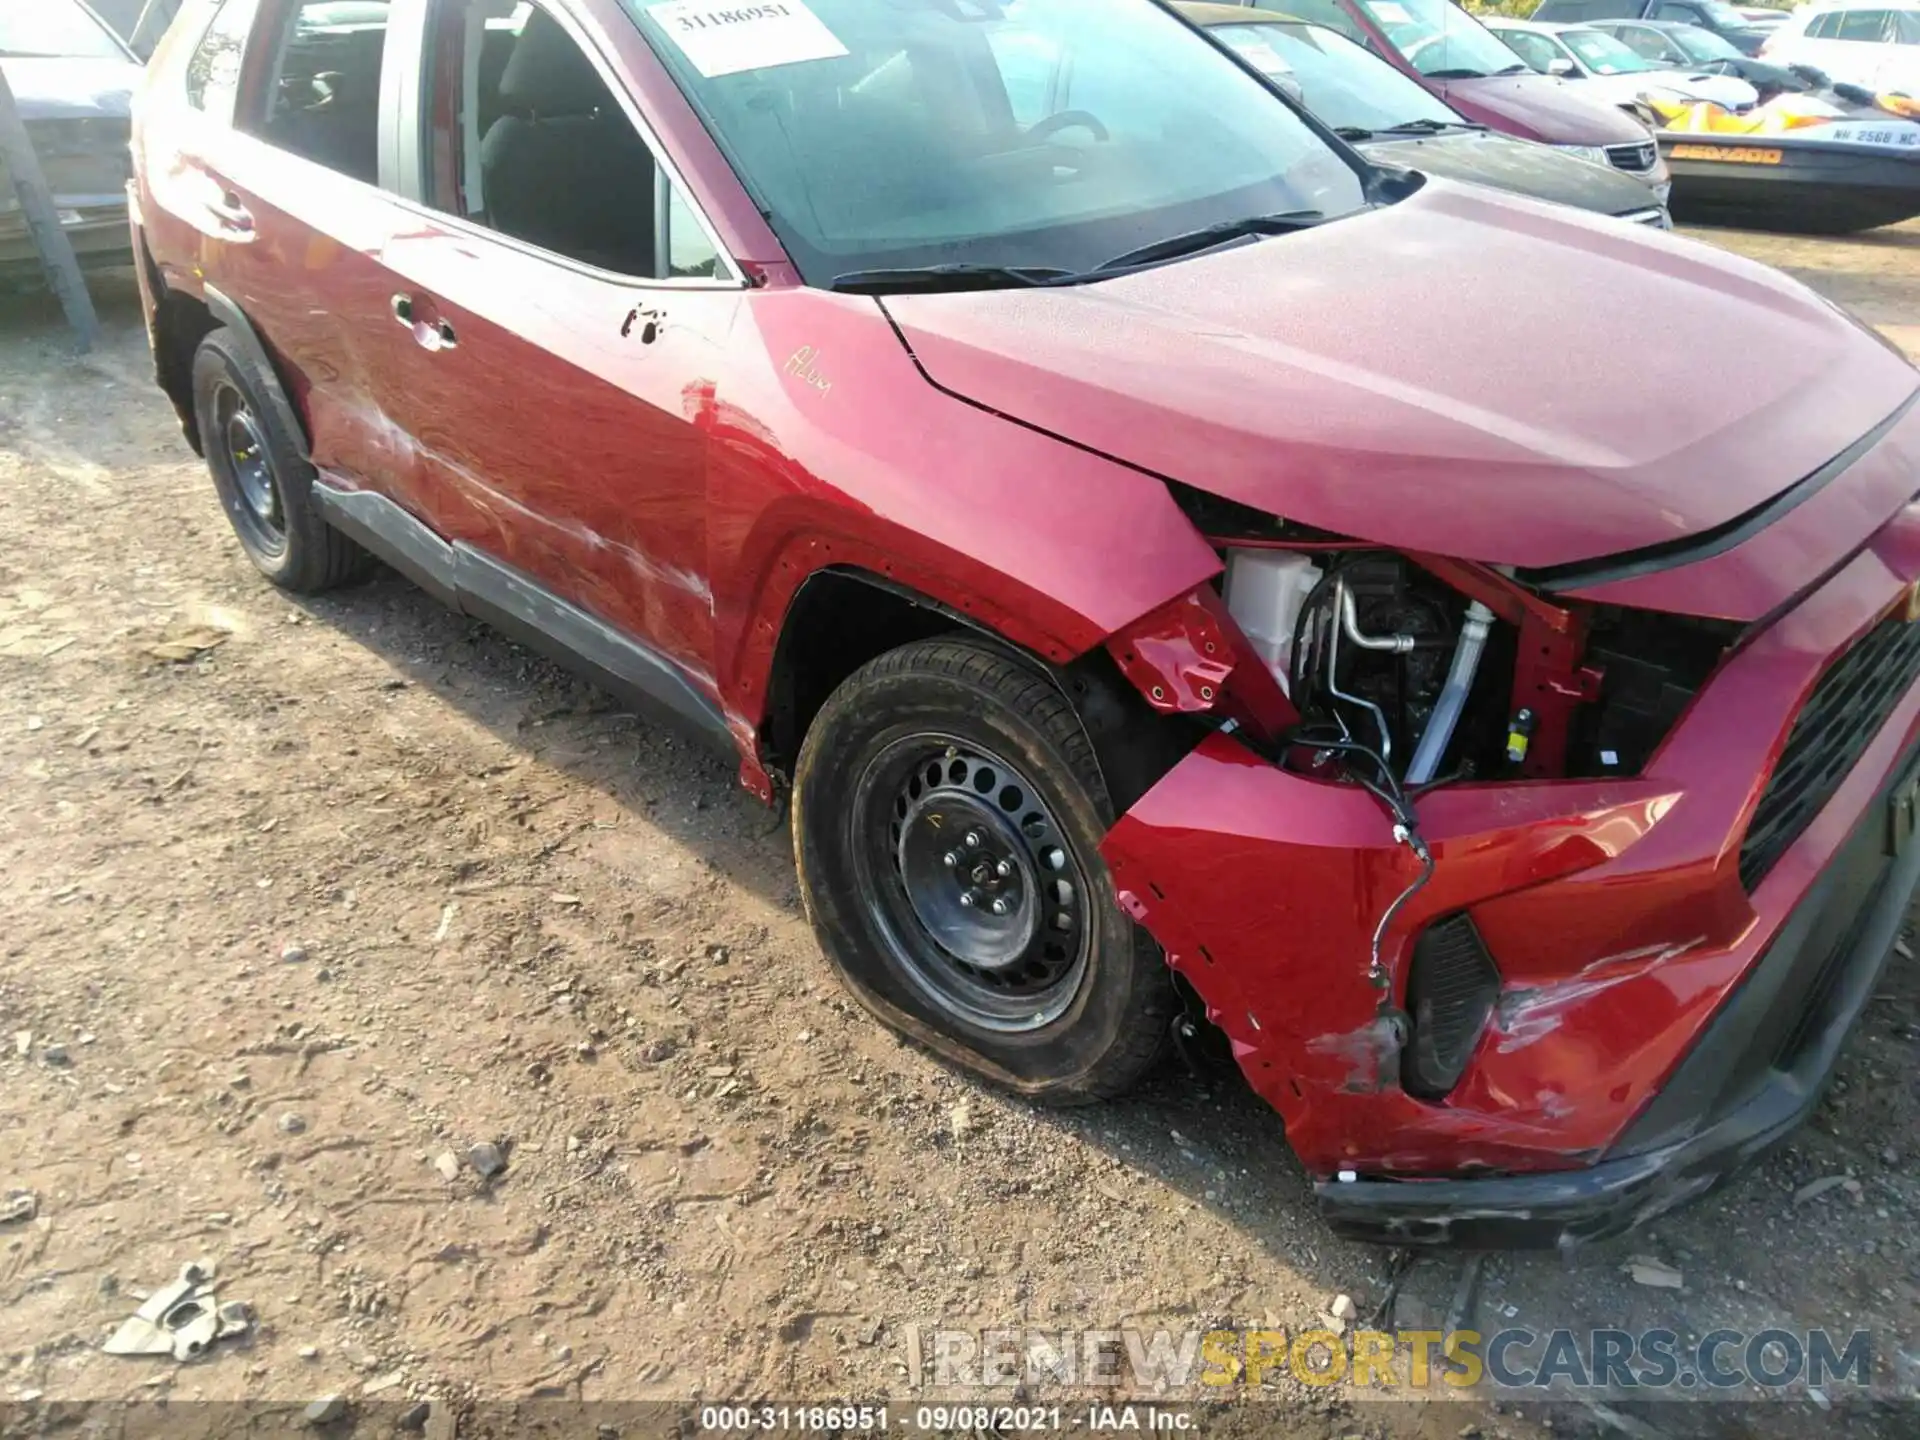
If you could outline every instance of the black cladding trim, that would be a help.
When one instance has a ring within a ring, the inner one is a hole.
[[[1688,536],[1600,559],[1519,572],[1517,579],[1543,592],[1560,593],[1598,587],[1698,563],[1738,547],[1820,492],[1881,441],[1920,400],[1919,389],[1885,419],[1820,468],[1758,506],[1722,524]]]
[[[395,502],[371,492],[342,489],[322,479],[311,490],[321,516],[444,603],[487,623],[515,640],[555,660],[623,698],[666,712],[729,755],[738,748],[719,708],[674,661],[557,596],[530,577],[460,542],[449,543]]]

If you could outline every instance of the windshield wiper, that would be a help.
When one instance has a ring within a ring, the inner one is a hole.
[[[1454,129],[1475,130],[1486,130],[1486,126],[1463,121],[1443,121],[1427,118],[1423,118],[1394,124],[1380,133],[1393,134],[1435,134]]]
[[[1076,273],[1059,267],[1031,266],[999,266],[968,263],[947,263],[919,267],[881,268],[847,272],[834,277],[827,288],[838,292],[873,294],[921,291],[948,291],[1039,286],[1077,279]]]
[[[1347,125],[1333,127],[1332,133],[1339,138],[1352,142],[1364,141],[1374,137],[1376,131],[1363,127]]]
[[[1531,73],[1531,67],[1523,63],[1516,63],[1503,68],[1493,73],[1497,77],[1501,77],[1519,74]]]
[[[1320,210],[1300,210],[1255,216],[1221,222],[1160,240],[1123,253],[1097,265],[1092,273],[1108,272],[1177,257],[1203,250],[1230,240],[1247,236],[1280,234],[1310,227],[1326,219]]]
[[[1422,72],[1425,79],[1450,80],[1488,78],[1488,72],[1467,68],[1453,68],[1433,71]],[[1503,74],[1511,72],[1502,70]],[[1520,69],[1527,68],[1521,65]]]

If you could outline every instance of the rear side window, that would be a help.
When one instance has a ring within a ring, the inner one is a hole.
[[[1658,6],[1651,18],[1659,20],[1693,24],[1700,24],[1703,18],[1695,8],[1689,5],[1666,3]]]
[[[1806,34],[1811,38],[1835,38],[1840,17],[1837,12],[1830,12],[1812,18],[1806,27]]]
[[[259,0],[224,0],[188,63],[185,73],[186,97],[190,105],[228,123],[232,121],[246,45]]]
[[[389,0],[306,0],[291,7],[279,34],[266,97],[264,118],[252,129],[270,144],[367,183],[377,183],[379,106],[384,48],[388,25]]]
[[[1860,10],[1840,12],[1837,36],[1839,40],[1871,43],[1881,41],[1886,31],[1887,12]]]

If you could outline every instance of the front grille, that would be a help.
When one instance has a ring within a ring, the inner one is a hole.
[[[1656,142],[1648,141],[1607,146],[1605,152],[1611,165],[1624,171],[1637,174],[1644,173],[1652,169],[1659,157]]]
[[[1819,680],[1794,723],[1778,763],[1760,799],[1741,849],[1739,869],[1743,884],[1751,891],[1832,796],[1920,673],[1920,626],[1893,615],[1879,623],[1834,663]]]
[[[1432,923],[1417,941],[1407,983],[1406,1007],[1413,1020],[1412,1037],[1403,1061],[1403,1084],[1410,1093],[1429,1099],[1439,1099],[1454,1087],[1467,1063],[1499,993],[1500,977],[1471,919],[1461,912]]]

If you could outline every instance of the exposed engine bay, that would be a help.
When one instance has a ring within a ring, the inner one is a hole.
[[[1590,605],[1557,606],[1566,617],[1557,665],[1532,664],[1521,674],[1522,624],[1516,624],[1407,556],[1384,550],[1235,545],[1221,540],[1227,568],[1222,590],[1227,609],[1300,713],[1299,742],[1336,741],[1377,758],[1379,769],[1410,790],[1450,781],[1637,775],[1740,633],[1737,624]],[[1535,740],[1556,705],[1562,714],[1550,764],[1536,751]]]

